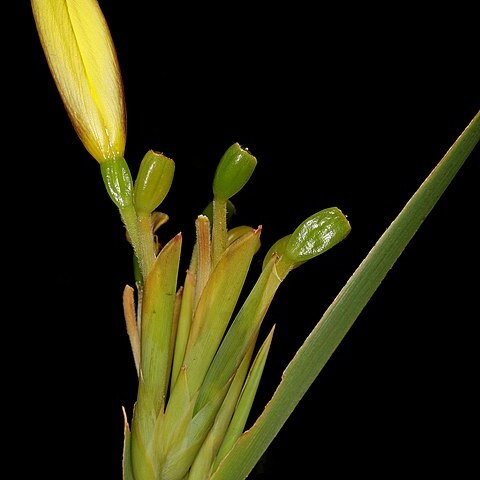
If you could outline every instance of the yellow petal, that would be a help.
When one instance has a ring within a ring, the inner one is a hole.
[[[96,0],[31,0],[32,8],[39,36],[51,71],[70,118],[79,137],[92,156],[99,162],[124,155],[125,141],[126,117],[122,81],[115,50],[108,26]]]

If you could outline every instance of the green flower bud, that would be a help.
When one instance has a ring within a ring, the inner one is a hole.
[[[134,199],[137,212],[141,214],[148,214],[154,211],[162,202],[165,198],[171,186],[173,179],[175,167],[174,161],[160,153],[149,150],[145,155],[141,163],[134,187]]]
[[[285,248],[285,254],[295,265],[315,257],[329,249],[344,239],[350,231],[351,227],[347,219],[338,208],[333,207],[319,211],[302,222],[292,234]]]
[[[133,183],[130,171],[128,165],[123,157],[117,157],[100,163],[101,172],[108,194],[117,207],[121,210],[125,209],[133,204]]]
[[[257,160],[248,150],[242,148],[238,143],[235,143],[228,148],[222,157],[217,167],[214,178],[213,187],[214,198],[218,200],[226,201],[240,191],[250,178],[256,166]]]

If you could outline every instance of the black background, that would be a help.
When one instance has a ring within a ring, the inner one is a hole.
[[[386,11],[284,5],[264,9],[235,2],[215,8],[158,2],[119,2],[103,0],[100,4],[111,28],[124,78],[128,117],[126,158],[134,174],[146,149],[160,150],[177,162],[174,184],[162,207],[172,218],[161,234],[167,239],[181,230],[184,236],[183,270],[193,241],[195,217],[210,200],[212,174],[224,150],[235,141],[250,149],[259,163],[250,183],[233,199],[238,211],[232,224],[262,225],[262,248],[252,266],[252,282],[270,245],[315,211],[337,205],[350,219],[352,232],[343,243],[292,273],[281,287],[265,320],[265,329],[276,323],[274,341],[253,413],[257,416],[269,399],[288,361],[371,247],[480,108],[478,68],[474,45],[479,26],[469,25],[469,12],[447,10],[423,13],[403,6]],[[22,435],[32,440],[31,449],[40,453],[37,469],[50,477],[120,479],[123,434],[122,405],[130,412],[136,396],[136,376],[123,321],[120,299],[124,285],[132,282],[130,252],[117,211],[105,193],[97,163],[86,152],[69,124],[40,47],[27,1],[20,7],[19,64],[13,77],[16,104],[13,133],[3,140],[20,153],[4,172],[10,187],[6,209],[16,221],[7,227],[14,245],[5,255],[15,266],[8,269],[9,300],[14,302],[14,355],[9,354],[9,369],[22,388],[11,388],[10,405],[24,401]],[[251,478],[278,478],[292,472],[291,478],[338,478],[351,473],[389,478],[397,474],[430,475],[452,471],[459,478],[478,469],[473,446],[478,354],[476,331],[478,320],[478,189],[480,151],[476,148],[265,454]],[[458,32],[449,27],[462,24]]]

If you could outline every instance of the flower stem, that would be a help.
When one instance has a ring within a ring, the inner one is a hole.
[[[144,280],[152,268],[155,258],[155,247],[150,215],[143,214],[138,216],[134,205],[128,205],[119,209],[121,217],[131,241],[135,254],[138,258],[143,278]]]
[[[155,245],[153,232],[151,218],[151,214],[140,214],[137,216],[138,236],[138,244],[140,263],[144,280],[151,270],[156,256]]]

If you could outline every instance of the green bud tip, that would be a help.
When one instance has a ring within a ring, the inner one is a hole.
[[[219,163],[216,170],[213,183],[213,188],[214,198],[222,201],[226,201],[240,191],[245,185],[250,178],[256,166],[257,162],[256,158],[246,149],[242,148],[238,143],[235,143],[226,150]]]

